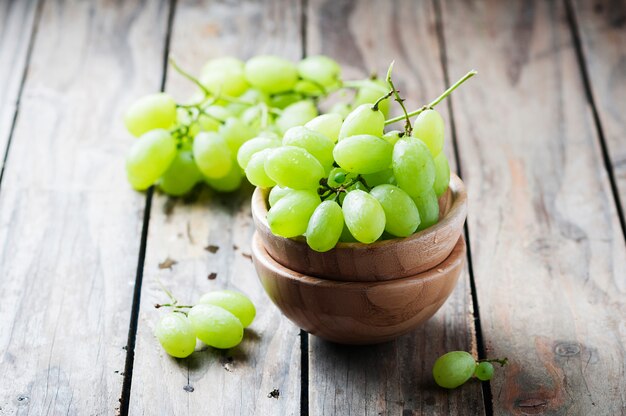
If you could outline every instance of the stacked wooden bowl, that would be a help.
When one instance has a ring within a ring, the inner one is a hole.
[[[388,341],[410,331],[431,317],[444,303],[454,288],[462,269],[466,250],[462,232],[467,210],[467,199],[464,183],[456,176],[452,176],[448,191],[439,199],[440,219],[438,223],[409,237],[382,241],[371,244],[351,243],[340,243],[332,250],[322,253],[310,249],[303,238],[287,239],[272,234],[266,220],[268,191],[257,187],[252,199],[252,212],[256,228],[252,243],[253,260],[263,287],[274,304],[295,324],[310,333],[330,341],[346,344],[372,344]]]

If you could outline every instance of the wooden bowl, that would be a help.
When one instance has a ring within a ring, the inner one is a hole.
[[[291,239],[280,237],[272,234],[266,219],[268,208],[267,198],[269,190],[257,188],[252,197],[252,213],[257,232],[270,256],[280,264],[294,271],[312,276],[341,281],[383,281],[413,276],[430,269],[443,261],[450,255],[462,232],[467,212],[467,197],[464,184],[456,175],[452,175],[448,191],[439,199],[440,211],[440,222],[408,237],[381,241],[372,244],[352,243],[338,243],[336,247],[328,252],[320,253],[309,248],[303,237]]]
[[[459,238],[451,253],[443,262],[432,269],[410,277],[382,282],[339,282],[300,274],[281,265],[268,255],[259,234],[255,233],[252,243],[252,256],[259,279],[272,302],[296,325],[310,333],[330,341],[345,344],[374,344],[388,341],[410,331],[431,317],[443,304],[454,288],[463,267],[466,249],[463,237]]]

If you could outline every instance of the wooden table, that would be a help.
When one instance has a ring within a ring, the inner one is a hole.
[[[624,211],[626,200],[626,4],[618,1],[346,1],[157,0],[153,1],[1,0],[0,5],[0,148],[5,159],[0,179],[0,415],[99,415],[120,413],[138,415],[468,415],[491,414],[626,415],[626,258]],[[477,68],[480,75],[461,88],[440,109],[448,123],[448,152],[469,190],[467,269],[449,301],[426,325],[390,344],[357,348],[332,345],[300,331],[279,313],[262,291],[249,258],[252,225],[249,208],[250,186],[233,195],[220,195],[206,190],[184,199],[132,192],[125,180],[124,156],[133,139],[124,131],[120,114],[139,96],[162,88],[183,100],[194,88],[164,65],[166,55],[175,56],[182,66],[197,72],[208,58],[228,55],[244,58],[268,52],[294,59],[323,52],[341,61],[348,79],[365,76],[372,69],[382,72],[395,59],[394,75],[411,108],[426,103],[467,70]],[[166,356],[151,334],[159,313],[152,305],[164,299],[159,280],[183,300],[194,302],[204,291],[228,287],[247,292],[258,307],[258,316],[239,347],[224,352],[208,349],[179,362]],[[431,378],[432,363],[443,352],[460,349],[491,357],[508,357],[511,363],[489,383],[471,382],[453,392],[437,388]]]

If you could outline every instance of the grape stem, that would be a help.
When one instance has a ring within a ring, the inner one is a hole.
[[[261,129],[264,130],[266,129],[268,125],[269,115],[269,109],[268,105],[264,103],[260,103],[261,115]]]
[[[187,308],[188,309],[193,307],[194,306],[186,305],[178,305],[174,303],[170,304],[169,303],[163,304],[158,304],[158,303],[153,306],[157,309],[164,307],[171,307],[177,309]]]
[[[216,95],[209,90],[195,77],[181,68],[171,56],[168,61],[173,68],[181,75],[193,83],[200,88],[205,95],[205,99],[208,97],[214,96],[216,100],[218,99],[226,101],[232,103],[236,103],[249,106],[255,105],[255,103],[250,102],[226,95],[219,92]]]
[[[206,97],[213,95],[198,79],[181,68],[177,63],[173,57],[169,57],[168,61],[170,65],[174,68],[174,70],[184,77],[189,80],[197,86],[202,90]]]
[[[504,357],[506,358],[498,359],[483,359],[477,360],[478,363],[482,362],[497,363],[501,365],[502,367],[508,364],[508,358]]]
[[[395,87],[392,80],[391,76],[393,68],[395,61],[392,61],[388,69],[386,79],[387,83],[388,83],[395,98],[395,101],[399,103],[403,111],[406,122],[405,125],[405,131],[406,135],[410,136],[412,132],[412,128],[409,115],[404,104],[405,100],[400,97],[399,92]]]
[[[470,78],[477,74],[477,70],[471,70],[434,100],[428,104],[403,116],[395,117],[385,121],[385,125],[388,125],[404,119],[407,117],[412,117],[418,115],[425,110],[433,108],[449,95],[457,88],[466,81]]]
[[[338,197],[342,192],[347,194],[347,189],[351,186],[359,182],[368,190],[372,190],[361,175],[357,175],[356,177],[346,184],[342,184],[337,187],[331,187],[325,179],[320,180],[321,188],[317,191],[323,201],[333,196]],[[337,200],[337,204],[341,205],[338,199]]]
[[[390,98],[394,93],[394,91],[393,90],[389,91],[389,92],[377,99],[375,103],[371,106],[372,111],[378,111],[379,109],[379,104],[386,99]]]

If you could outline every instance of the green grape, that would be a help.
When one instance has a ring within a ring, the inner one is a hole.
[[[276,140],[281,141],[281,137],[277,132],[270,130],[265,130],[258,133],[258,137],[268,138]]]
[[[159,186],[162,191],[171,196],[181,196],[189,192],[200,179],[202,176],[198,169],[193,157],[192,150],[184,150],[180,149],[177,153],[174,159],[167,170],[160,179]]]
[[[393,148],[392,164],[395,177],[399,187],[406,191],[410,196],[414,198],[432,188],[435,180],[435,166],[431,155],[426,145],[418,139],[411,137],[407,137],[398,141]]]
[[[196,336],[189,320],[184,314],[171,312],[161,318],[155,328],[154,333],[164,350],[171,356],[178,358],[184,358],[193,353],[196,345]]]
[[[237,346],[241,341],[243,337],[243,327],[239,319],[230,312],[223,308],[218,306],[200,303],[196,305],[189,310],[188,315],[189,320],[198,339],[205,343],[206,345],[221,349],[228,349]]]
[[[256,310],[254,305],[249,298],[242,293],[230,290],[222,290],[205,293],[198,301],[199,304],[206,304],[218,306],[226,310],[237,317],[244,328],[248,327],[254,319],[256,314]]]
[[[220,134],[213,132],[201,132],[195,138],[193,144],[193,155],[200,172],[205,176],[209,178],[221,178],[228,174],[231,168],[232,164],[231,152],[225,140]]]
[[[342,242],[351,243],[358,242],[351,233],[344,221],[344,224],[342,232],[340,236],[339,241]],[[344,195],[346,194],[341,194]]]
[[[433,377],[438,385],[445,388],[452,389],[460,386],[470,379],[474,373],[476,367],[476,363],[472,355],[464,351],[453,351],[445,354],[437,359],[433,367]]]
[[[368,244],[377,240],[382,234],[385,229],[385,213],[380,203],[373,196],[362,190],[356,190],[348,192],[343,201],[343,212],[345,222],[351,234],[360,242]]]
[[[171,127],[175,124],[177,117],[177,113],[176,104],[172,97],[164,93],[158,93],[145,96],[134,102],[127,110],[124,115],[124,120],[126,127],[131,134],[137,137],[142,136],[143,134],[155,129],[167,129]]]
[[[280,139],[276,139],[267,137],[259,136],[248,141],[243,144],[239,149],[237,155],[237,161],[239,165],[242,169],[246,169],[247,165],[254,154],[262,150],[277,147],[281,145]]]
[[[282,140],[282,144],[286,146],[293,146],[300,147],[306,150],[318,160],[326,172],[331,171],[334,162],[333,155],[334,142],[323,134],[306,128],[302,126],[297,126],[291,128],[286,131]]]
[[[414,202],[408,194],[398,187],[388,184],[384,184],[375,187],[371,190],[370,194],[380,202],[385,214],[385,231],[397,237],[406,237],[414,233],[420,223],[420,217],[419,212]]]
[[[227,119],[225,123],[219,128],[219,133],[224,139],[232,154],[236,155],[239,149],[245,142],[254,137],[257,133],[255,129],[247,125],[242,120],[232,117]]]
[[[260,127],[262,109],[257,106],[252,106],[245,110],[240,116],[241,121],[246,125],[256,127],[256,128]]]
[[[339,141],[334,148],[333,153],[334,158],[337,164],[349,172],[360,173],[365,174],[377,172],[389,168],[391,164],[393,148],[388,142],[378,137],[364,134],[349,137]]]
[[[339,114],[331,113],[319,115],[308,122],[303,126],[309,129],[323,134],[334,142],[337,142],[339,134],[343,120]]]
[[[398,130],[391,130],[383,135],[382,138],[388,142],[392,145],[395,145],[400,138],[404,136],[405,133]]]
[[[340,78],[341,72],[341,66],[334,60],[325,56],[310,56],[300,61],[297,66],[299,75],[305,80],[309,80],[324,87],[329,87],[335,85]]]
[[[292,89],[298,79],[298,74],[296,66],[290,61],[274,56],[257,56],[248,60],[245,66],[245,76],[248,82],[254,87],[269,94],[273,94]]]
[[[279,200],[294,190],[276,185],[271,190],[268,197],[268,200],[270,207],[274,206],[278,200]]]
[[[310,219],[306,231],[306,240],[308,245],[314,250],[320,252],[325,252],[335,247],[343,231],[344,222],[342,209],[336,201],[326,200],[317,206]]]
[[[338,138],[339,142],[345,138],[356,135],[372,135],[378,137],[382,136],[384,128],[385,117],[381,111],[372,109],[372,104],[362,104],[354,109],[345,119],[341,127]]]
[[[244,72],[244,63],[236,58],[226,57],[210,60],[202,69],[200,77],[200,81],[207,89],[216,94],[224,94],[230,96],[239,96],[249,88]]]
[[[444,152],[440,152],[434,159],[435,173],[435,180],[433,186],[434,191],[438,197],[444,194],[448,188],[450,180],[450,170],[448,160]]]
[[[279,199],[269,210],[267,216],[268,223],[273,234],[287,238],[295,237],[301,235],[306,232],[309,220],[316,208],[320,203],[320,199],[316,192],[308,190],[294,190]]]
[[[384,184],[390,184],[395,185],[396,181],[393,173],[393,169],[387,169],[369,174],[365,174],[361,175],[366,184],[370,187],[373,187]]]
[[[347,103],[338,102],[332,106],[328,112],[328,114],[336,114],[340,116],[343,122],[344,119],[349,115],[352,110],[352,107]]]
[[[268,176],[265,167],[266,160],[273,150],[270,148],[266,148],[253,154],[246,166],[245,173],[248,180],[252,185],[264,188],[269,188],[276,185],[276,182]]]
[[[330,172],[328,176],[327,182],[330,187],[336,188],[345,183],[348,177],[349,173],[345,169],[341,168],[333,168]]]
[[[286,92],[284,93],[276,94],[271,96],[269,100],[269,104],[271,108],[272,107],[280,109],[284,109],[290,105],[302,100],[302,95],[297,92]]]
[[[167,130],[159,129],[155,129],[144,134],[136,141],[132,145],[126,160],[126,170],[128,180],[134,189],[139,190],[144,190],[148,188],[153,184],[165,173],[176,156],[176,145],[175,141]]]
[[[317,96],[325,94],[326,91],[324,87],[314,82],[307,80],[298,80],[294,87],[294,92],[298,93],[305,96]]]
[[[312,101],[308,100],[302,100],[289,105],[282,112],[276,120],[276,125],[281,132],[283,133],[292,127],[303,125],[318,115],[317,109]]]
[[[390,89],[385,80],[381,79],[374,80],[367,80],[364,86],[358,89],[354,99],[353,103],[354,107],[364,104],[376,102],[380,97],[388,93]],[[378,107],[385,117],[389,115],[390,104],[388,99],[380,102]]]
[[[228,110],[221,106],[215,105],[210,105],[203,109],[203,110],[207,115],[202,114],[198,117],[198,121],[200,125],[200,131],[218,131],[219,129],[229,117],[232,117],[231,113]],[[194,137],[195,133],[190,136]]]
[[[437,156],[442,151],[444,143],[444,130],[445,124],[443,119],[437,111],[432,109],[428,109],[419,114],[413,125],[413,136],[418,138],[424,142],[428,147],[433,157]]]
[[[279,185],[294,189],[316,189],[319,185],[319,180],[326,175],[323,167],[316,158],[304,149],[293,146],[283,146],[271,150],[271,152],[265,162],[265,170],[268,176]]]
[[[226,175],[222,177],[218,178],[205,178],[205,181],[210,187],[219,192],[232,192],[239,188],[241,185],[243,177],[244,176],[240,168],[237,163],[233,161],[230,169]]]
[[[421,222],[418,228],[418,231],[425,229],[437,223],[439,218],[439,208],[437,195],[433,189],[428,189],[423,194],[416,196],[413,200],[419,211]]]
[[[349,192],[356,190],[359,190],[367,192],[368,190],[368,189],[362,182],[358,181],[348,187],[347,190]]]
[[[489,362],[480,362],[476,367],[474,374],[475,377],[482,381],[487,381],[492,379],[494,373],[494,369],[493,365]]]
[[[229,111],[230,115],[235,116],[239,116],[247,109],[252,105],[263,103],[269,104],[270,100],[269,96],[265,93],[255,88],[251,88],[246,90],[242,95],[238,97],[238,102],[233,102],[227,103],[225,108]],[[249,104],[243,104],[245,103],[251,103]]]

